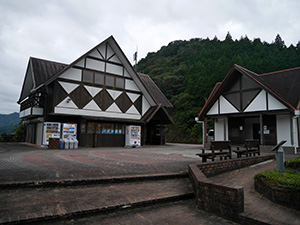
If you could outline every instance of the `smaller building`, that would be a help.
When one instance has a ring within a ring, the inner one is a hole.
[[[19,100],[20,108],[20,118],[26,123],[26,142],[42,145],[44,127],[45,122],[77,124],[77,137],[80,146],[96,147],[101,146],[125,146],[126,127],[135,125],[141,127],[141,144],[165,144],[165,126],[173,122],[166,109],[173,106],[148,75],[136,72],[113,37],[111,36],[78,58],[70,64],[65,64],[37,58],[30,57],[27,68]]]
[[[214,123],[214,128],[215,140],[231,140],[232,145],[242,145],[246,139],[259,139],[262,146],[274,146],[282,140],[288,140],[285,144],[285,149],[296,153],[300,143],[299,120],[300,92],[299,86],[300,84],[300,68],[296,68],[259,75],[238,65],[234,65],[222,82],[216,84],[198,116],[201,119],[213,119]]]

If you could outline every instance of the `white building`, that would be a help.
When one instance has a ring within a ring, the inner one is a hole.
[[[234,65],[222,82],[216,84],[200,113],[198,116],[200,119],[209,118],[214,120],[215,140],[231,140],[232,145],[242,145],[246,139],[259,139],[262,146],[274,146],[282,140],[287,140],[284,146],[286,151],[296,152],[299,147],[299,116],[300,94],[299,88],[300,86],[300,68],[296,68],[264,74],[259,75],[240,66]]]

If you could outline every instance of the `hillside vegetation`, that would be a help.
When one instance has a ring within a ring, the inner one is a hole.
[[[9,134],[13,132],[19,125],[20,120],[19,118],[19,114],[15,112],[16,113],[6,114],[0,114],[0,134],[5,133]]]
[[[300,42],[295,46],[292,45],[287,47],[279,34],[272,43],[263,42],[258,38],[250,41],[247,36],[239,38],[241,40],[233,40],[229,32],[224,41],[220,41],[216,37],[212,40],[208,39],[195,38],[188,41],[174,41],[163,47],[157,52],[150,53],[144,58],[140,60],[137,66],[137,71],[149,74],[169,100],[170,100],[174,107],[170,112],[174,119],[175,125],[168,127],[168,132],[167,136],[169,141],[173,141],[176,136],[176,141],[185,142],[200,142],[201,132],[200,126],[195,123],[194,119],[199,113],[211,91],[216,83],[222,81],[233,65],[237,64],[259,74],[300,66]]]

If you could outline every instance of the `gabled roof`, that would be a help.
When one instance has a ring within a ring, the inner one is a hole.
[[[234,78],[236,70],[237,71],[245,75],[254,81],[279,101],[289,108],[289,109],[294,110],[299,108],[300,91],[295,91],[299,89],[300,81],[300,67],[292,69],[274,72],[260,75],[253,72],[247,69],[235,64],[228,73],[222,82],[216,84],[210,95],[198,116],[203,117],[209,110],[215,102]]]
[[[138,74],[141,79],[141,80],[147,89],[152,95],[157,104],[162,104],[162,106],[167,107],[173,107],[173,106],[166,97],[161,91],[158,87],[150,77],[149,75],[141,73],[138,73]]]
[[[118,56],[120,60],[129,72],[134,75],[132,78],[140,86],[142,86],[145,91],[141,90],[145,96],[150,97],[155,104],[151,105],[158,105],[160,104],[164,107],[173,107],[172,105],[161,91],[154,82],[148,75],[136,73],[125,55],[113,37],[111,36],[90,50],[70,64],[69,65],[57,62],[36,58],[30,57],[27,72],[30,68],[33,79],[32,89],[38,89],[42,87],[51,83],[64,72],[70,68],[92,52],[102,44],[105,42],[109,42]],[[20,97],[18,103],[25,99],[28,95],[31,90],[24,93],[24,85],[28,75],[28,72],[24,80],[23,86]]]
[[[49,80],[56,74],[64,69],[69,65],[61,63],[42,59],[36,58],[31,57],[30,60],[32,66],[35,83],[36,87],[38,87],[41,85],[42,85]]]
[[[51,61],[32,57],[30,57],[28,64],[28,65],[25,78],[23,84],[20,96],[18,103],[25,99],[30,93],[32,91],[43,84],[51,78],[60,71],[67,67],[68,65],[61,63]]]

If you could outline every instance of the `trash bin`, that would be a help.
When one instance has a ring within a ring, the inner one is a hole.
[[[60,139],[59,144],[59,149],[64,149],[64,140],[62,139]]]
[[[74,141],[71,137],[71,139],[69,139],[69,149],[74,149]]]
[[[79,142],[76,138],[74,141],[74,149],[78,149],[78,144]]]
[[[69,149],[69,140],[68,139],[64,139],[64,149]]]
[[[59,147],[59,138],[49,138],[49,147],[48,145],[49,149],[58,149]]]

